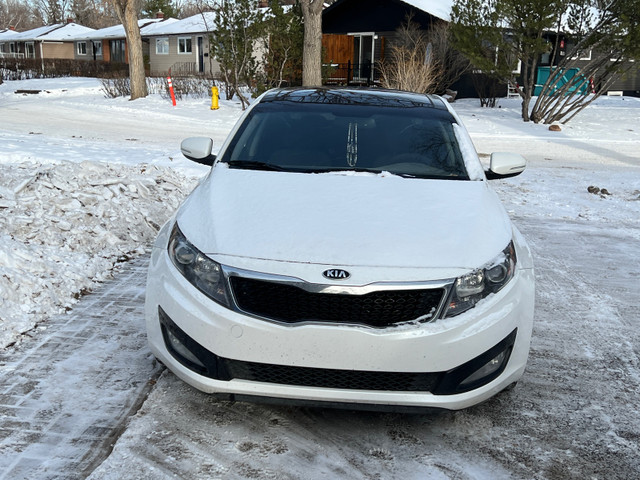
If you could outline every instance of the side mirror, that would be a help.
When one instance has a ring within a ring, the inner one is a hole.
[[[491,154],[489,170],[485,172],[487,179],[489,180],[512,177],[518,175],[523,172],[526,166],[526,159],[519,154],[507,152],[495,152]]]
[[[211,166],[215,160],[216,156],[211,154],[211,151],[213,147],[213,139],[206,137],[193,137],[185,139],[181,143],[181,152],[186,158],[195,162],[206,165]]]

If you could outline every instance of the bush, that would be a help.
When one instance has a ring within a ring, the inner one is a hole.
[[[207,98],[211,97],[211,87],[218,86],[219,82],[212,77],[172,77],[172,81],[174,89],[174,94],[177,100],[189,97],[194,98]],[[107,98],[114,98],[130,95],[130,84],[128,76],[110,76],[101,79],[103,92]],[[149,94],[159,94],[166,99],[170,99],[170,94],[168,85],[168,81],[166,77],[147,77],[147,85]]]
[[[3,80],[20,80],[36,78],[53,78],[73,76],[100,77],[117,74],[128,73],[128,65],[101,61],[89,61],[69,59],[25,59],[3,58],[0,64],[0,78]]]

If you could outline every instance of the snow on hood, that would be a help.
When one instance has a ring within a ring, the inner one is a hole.
[[[495,193],[480,181],[407,179],[389,174],[348,174],[338,173],[312,174],[254,171],[228,168],[225,164],[218,164],[207,179],[193,192],[178,214],[178,222],[184,234],[196,247],[211,257],[230,265],[229,257],[342,266],[354,266],[421,268],[477,268],[494,258],[508,243],[512,234],[510,222]]]

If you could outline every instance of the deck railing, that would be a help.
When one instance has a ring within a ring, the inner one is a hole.
[[[350,62],[344,63],[329,63],[323,64],[323,83],[337,85],[371,85],[378,84],[380,79],[379,68],[378,62],[374,63],[368,62],[359,64]]]

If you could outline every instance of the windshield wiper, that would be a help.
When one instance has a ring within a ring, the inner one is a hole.
[[[285,170],[282,167],[264,162],[257,161],[241,160],[234,160],[226,162],[232,168],[249,169],[256,170],[279,171]]]

